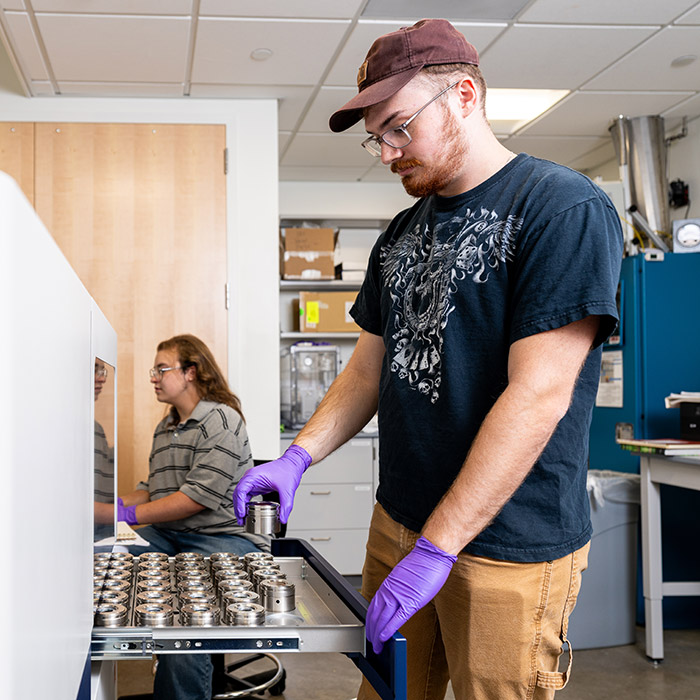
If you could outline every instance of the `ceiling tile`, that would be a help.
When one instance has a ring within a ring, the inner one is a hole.
[[[112,14],[189,15],[192,10],[192,0],[32,0],[32,6],[35,12],[58,12],[92,14],[98,14],[107,13]]]
[[[371,45],[379,36],[399,29],[412,23],[412,21],[398,20],[392,21],[360,20],[353,30],[325,81],[325,85],[350,86],[355,86],[358,69],[362,64]],[[477,24],[455,23],[455,25],[480,52],[501,33],[508,26],[504,24]]]
[[[689,119],[700,117],[700,94],[672,108],[671,108],[662,114],[666,120],[667,126],[670,118],[678,119],[685,116]]]
[[[597,90],[648,90],[651,85],[662,86],[664,90],[697,90],[700,85],[700,60],[683,67],[672,67],[671,62],[674,58],[687,54],[698,54],[700,45],[700,27],[681,27],[676,26],[666,28],[585,85],[585,88]]]
[[[366,171],[362,168],[325,167],[281,166],[279,169],[279,177],[280,181],[310,181],[325,182],[330,181],[351,182],[359,180]]]
[[[435,18],[446,18],[454,21],[459,20],[485,21],[513,19],[530,0],[473,0],[459,2],[454,0],[430,0],[429,4],[422,0],[369,0],[363,13],[363,17],[403,17],[417,20],[430,17]]]
[[[627,116],[658,114],[687,98],[693,93],[674,92],[583,92],[575,93],[559,103],[549,112],[532,124],[518,133],[530,136],[554,135],[565,136],[604,136],[611,121],[621,114]]]
[[[337,20],[327,21],[301,20],[234,20],[203,18],[199,22],[192,74],[192,82],[212,83],[313,85],[317,83],[350,22]],[[255,48],[271,48],[275,53],[267,61],[256,61],[250,58],[250,54]],[[313,51],[303,50],[303,47],[313,47]]]
[[[290,141],[291,137],[292,137],[292,133],[288,131],[279,131],[278,134],[278,151],[280,154],[284,152],[284,150]]]
[[[188,43],[189,21],[185,18],[128,17],[67,15],[38,15],[37,20],[55,77],[60,81],[130,82],[172,83],[184,81]]]
[[[392,173],[389,167],[383,164],[377,159],[376,164],[365,173],[362,178],[362,181],[373,182],[393,182],[403,189],[400,178],[394,173]]]
[[[83,96],[130,97],[183,97],[184,89],[184,83],[159,84],[155,83],[120,83],[57,81],[60,94],[64,96],[78,95]]]
[[[640,0],[577,0],[537,0],[518,17],[518,22],[539,22],[569,24],[621,24],[625,25],[636,24],[667,24],[673,20],[695,4],[698,0],[663,0],[663,2],[640,2]]]
[[[31,25],[27,13],[13,13],[5,13],[5,19],[10,35],[15,54],[26,78],[30,81],[41,81],[48,80],[49,76]]]
[[[481,66],[488,84],[493,87],[499,87],[575,89],[656,31],[654,27],[616,27],[521,25],[515,25],[505,31],[486,51],[481,57]]]
[[[326,133],[330,131],[328,123],[330,115],[358,93],[355,88],[323,87],[318,93],[300,127],[299,132],[316,133]],[[362,121],[348,129],[346,133],[352,133],[365,134]]]
[[[56,94],[50,81],[30,81],[30,88],[33,96],[54,96]]]
[[[290,131],[294,129],[307,102],[313,90],[313,87],[301,87],[266,85],[266,86],[191,83],[190,96],[200,98],[258,99],[271,98],[279,100],[278,119],[278,129],[285,131]]]
[[[0,7],[6,10],[26,10],[26,5],[24,0],[0,0]]]
[[[693,9],[687,13],[681,18],[678,20],[677,24],[683,24],[700,25],[700,4]]]
[[[588,173],[593,177],[597,174],[595,171],[612,160],[616,160],[616,155],[614,146],[611,137],[607,142],[602,144],[588,153],[571,161],[568,165],[574,169]]]
[[[214,15],[228,17],[277,17],[351,19],[365,0],[296,0],[292,3],[287,0],[264,0],[264,4],[259,0],[201,0],[200,7],[200,16]]]
[[[371,166],[372,162],[371,157],[360,145],[356,135],[352,134],[296,134],[280,163],[285,166],[358,167],[365,169]]]
[[[580,137],[556,137],[514,136],[504,141],[505,146],[514,153],[524,152],[537,157],[542,158],[566,165],[605,144],[610,138]]]

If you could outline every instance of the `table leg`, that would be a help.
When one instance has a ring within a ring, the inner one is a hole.
[[[662,602],[663,601],[661,523],[660,485],[651,481],[651,461],[655,457],[645,455],[640,458],[641,484],[642,550],[643,575],[646,627],[645,636],[647,656],[654,661],[662,660],[664,655],[663,642],[663,623]]]

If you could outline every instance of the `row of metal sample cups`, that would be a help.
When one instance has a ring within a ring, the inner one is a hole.
[[[144,553],[136,559],[129,554],[95,554],[95,625],[108,627],[123,626],[128,618],[131,582],[135,581],[134,621],[136,625],[153,627],[172,625],[177,608],[181,625],[190,626],[243,625],[264,625],[266,612],[287,612],[295,608],[295,590],[269,552],[251,552],[242,557],[224,552],[212,554],[208,562],[202,554],[189,552],[175,555],[173,573],[168,556],[162,553]],[[115,571],[128,572],[128,575],[114,574]]]

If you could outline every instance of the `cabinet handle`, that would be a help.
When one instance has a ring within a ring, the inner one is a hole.
[[[312,542],[319,541],[330,541],[331,539],[330,535],[329,537],[312,537],[310,538]]]
[[[310,495],[330,495],[331,493],[331,491],[329,490],[327,491],[312,491],[311,490]]]

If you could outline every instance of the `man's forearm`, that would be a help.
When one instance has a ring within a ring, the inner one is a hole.
[[[517,391],[506,389],[485,419],[457,478],[427,522],[422,534],[434,544],[450,554],[457,554],[491,522],[521,484],[551,437],[560,418],[560,406],[554,401],[546,405],[530,397],[519,396]]]

